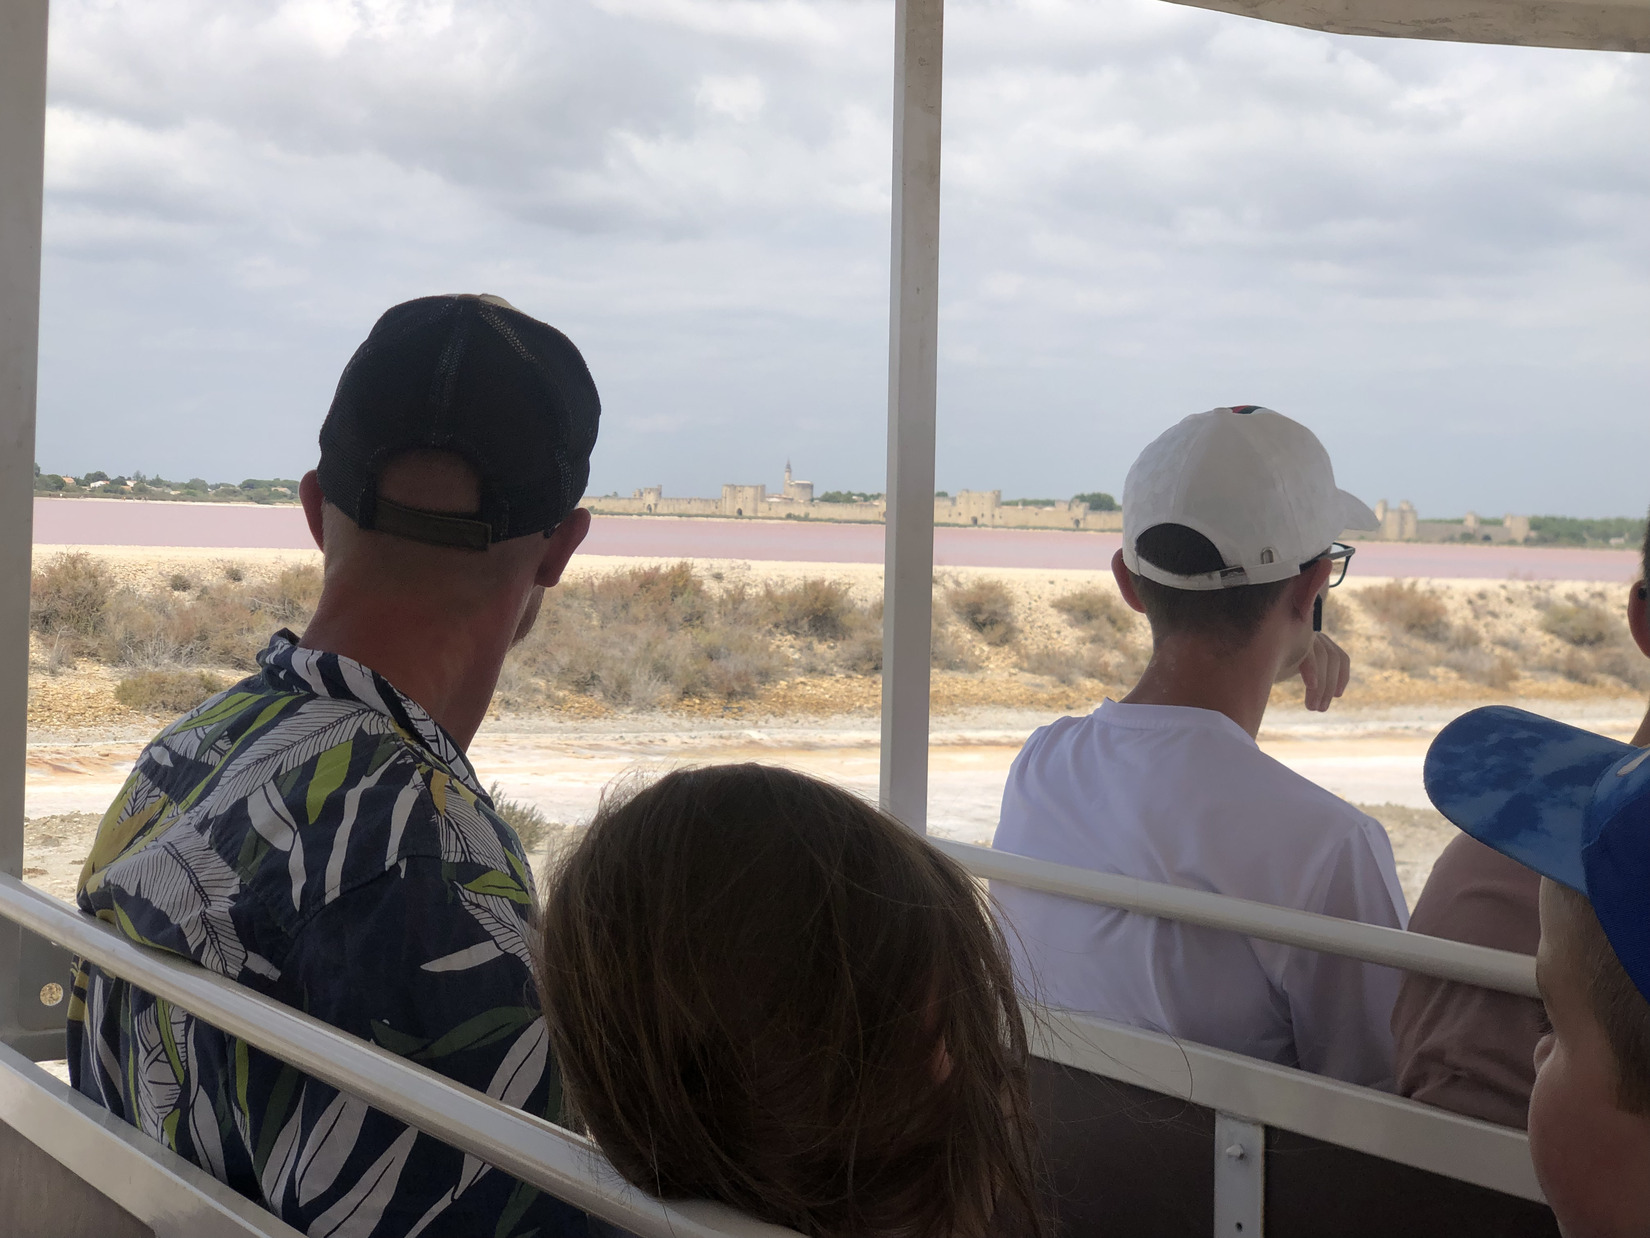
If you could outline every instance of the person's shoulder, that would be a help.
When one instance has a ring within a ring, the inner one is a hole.
[[[1035,729],[1026,740],[1021,749],[1021,757],[1049,748],[1055,748],[1078,740],[1097,725],[1098,711],[1088,714],[1063,716]]]
[[[1373,840],[1386,838],[1385,827],[1371,815],[1265,752],[1256,746],[1240,761],[1239,768],[1245,780],[1244,789],[1259,808],[1276,811],[1280,822],[1293,821],[1319,834],[1327,830],[1334,836],[1343,839],[1358,836]]]
[[[233,858],[244,883],[289,931],[353,889],[393,871],[410,857],[443,858],[440,799],[451,774],[387,716],[358,701],[301,695],[284,701],[271,701],[256,727],[245,731],[190,810],[194,826],[210,834],[219,853]]]
[[[1422,933],[1532,954],[1539,943],[1538,911],[1540,875],[1462,832],[1447,844],[1434,864],[1413,912],[1411,927]]]

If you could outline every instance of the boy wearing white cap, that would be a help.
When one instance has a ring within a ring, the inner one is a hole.
[[[1064,718],[1033,733],[1010,771],[995,848],[1036,858],[1396,928],[1408,921],[1389,840],[1379,823],[1261,752],[1255,743],[1273,684],[1300,675],[1308,709],[1325,710],[1347,685],[1349,659],[1320,629],[1324,592],[1342,579],[1352,548],[1335,541],[1343,530],[1376,527],[1370,508],[1336,487],[1328,455],[1310,430],[1270,410],[1244,405],[1190,416],[1146,447],[1125,480],[1123,545],[1112,565],[1123,598],[1149,618],[1153,658],[1132,692],[1082,718]],[[1399,974],[1335,956],[1000,885],[992,890],[1011,926],[1023,984],[1044,1001],[1357,1083],[1390,1088],[1394,1061],[1389,1022]]]

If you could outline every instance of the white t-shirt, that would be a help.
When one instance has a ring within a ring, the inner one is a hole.
[[[1188,707],[1120,704],[1108,699],[1089,717],[1062,719],[1033,733],[1014,763],[1007,782],[995,848],[1020,855],[1401,929],[1409,919],[1388,836],[1380,824],[1263,753],[1239,724],[1220,712]],[[991,888],[1007,922],[1020,985],[1037,1000],[1361,1084],[1391,1088],[1394,1070],[1389,1020],[1401,977],[1394,969],[998,884]]]

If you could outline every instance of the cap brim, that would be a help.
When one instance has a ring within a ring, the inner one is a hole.
[[[1341,527],[1345,530],[1370,531],[1380,528],[1380,523],[1373,510],[1349,492],[1342,490],[1338,492],[1341,503]]]
[[[1444,816],[1476,839],[1528,867],[1585,895],[1588,886],[1583,861],[1588,806],[1605,771],[1640,751],[1630,745],[1518,709],[1494,705],[1471,711],[1447,725],[1430,746],[1424,765],[1424,785],[1430,799]]]

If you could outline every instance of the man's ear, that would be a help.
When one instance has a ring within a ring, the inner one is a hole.
[[[1327,582],[1332,566],[1328,559],[1320,559],[1315,561],[1295,578],[1287,594],[1292,616],[1311,625],[1317,599]]]
[[[318,481],[317,471],[313,469],[304,474],[299,483],[299,495],[310,531],[317,547],[324,552],[323,515],[325,499]]]
[[[1136,590],[1130,573],[1124,561],[1121,549],[1115,552],[1111,562],[1111,568],[1122,598],[1134,611],[1144,614],[1145,608]]]
[[[1627,619],[1630,632],[1638,647],[1645,656],[1650,657],[1650,601],[1646,600],[1646,580],[1640,579],[1630,586],[1627,607]]]
[[[546,536],[544,549],[534,580],[535,585],[548,588],[558,584],[569,561],[588,534],[592,517],[587,509],[577,508]]]

